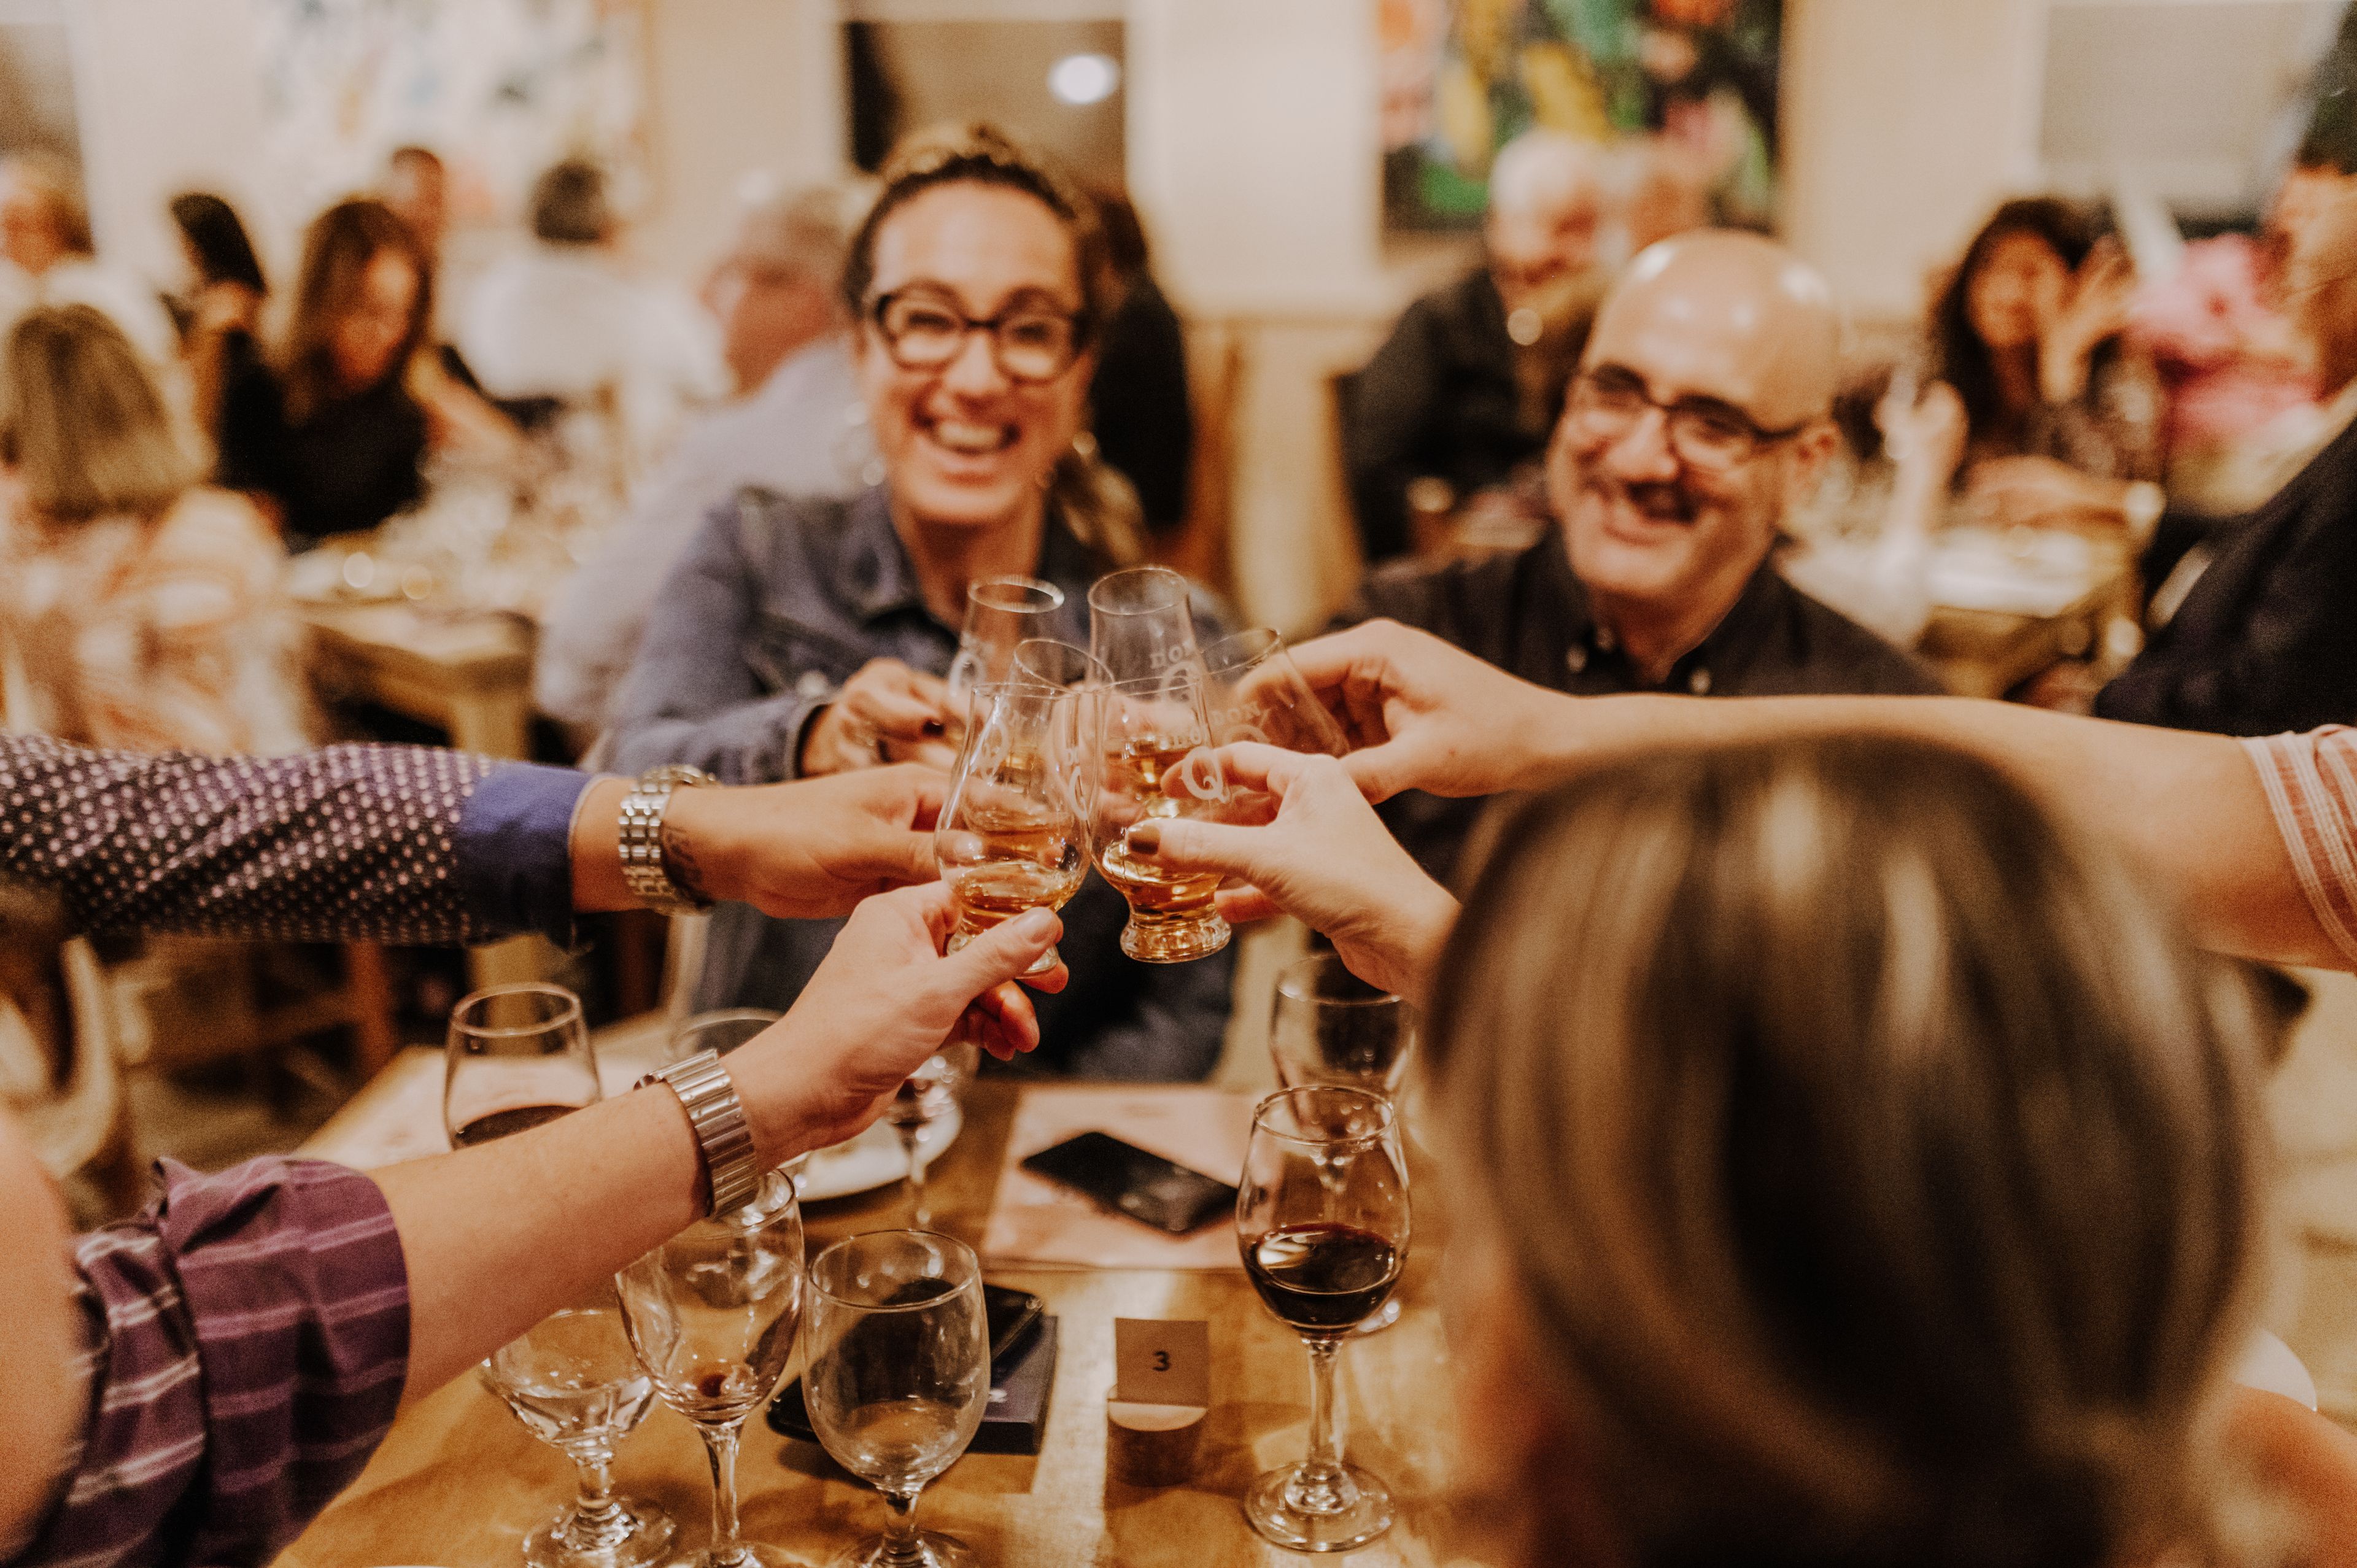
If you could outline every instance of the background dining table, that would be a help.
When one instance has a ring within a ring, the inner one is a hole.
[[[986,1267],[989,1280],[1039,1294],[1060,1322],[1060,1347],[1043,1451],[1036,1457],[968,1454],[924,1492],[920,1523],[957,1535],[998,1568],[1231,1568],[1304,1561],[1257,1539],[1245,1525],[1239,1501],[1252,1477],[1305,1452],[1309,1374],[1303,1343],[1263,1308],[1242,1271]],[[280,1557],[278,1568],[360,1568],[386,1564],[508,1568],[519,1563],[522,1536],[554,1514],[573,1486],[570,1464],[531,1435],[471,1374],[407,1406],[361,1477]],[[1416,1234],[1401,1292],[1405,1310],[1397,1326],[1348,1344],[1338,1377],[1350,1457],[1388,1482],[1399,1509],[1388,1536],[1341,1561],[1359,1566],[1469,1567],[1497,1560],[1476,1541],[1485,1511],[1453,1500],[1448,1462],[1454,1425],[1448,1361],[1434,1286],[1442,1251],[1437,1183],[1417,1186]],[[1211,1325],[1212,1401],[1192,1480],[1165,1489],[1107,1478],[1105,1402],[1114,1380],[1114,1318],[1201,1318]],[[837,1468],[818,1446],[773,1435],[758,1414],[747,1426],[739,1472],[745,1534],[816,1565],[882,1527],[883,1499]],[[935,1228],[979,1244],[1023,1087],[1006,1078],[984,1078],[967,1091],[964,1131],[933,1165]],[[708,1538],[709,1480],[701,1445],[686,1422],[658,1405],[617,1455],[616,1479],[623,1493],[657,1501],[680,1522],[675,1556],[699,1550]],[[812,1253],[845,1235],[903,1223],[898,1183],[858,1196],[809,1205],[805,1218]],[[374,1101],[366,1090],[320,1136],[349,1147],[393,1100],[390,1087]]]

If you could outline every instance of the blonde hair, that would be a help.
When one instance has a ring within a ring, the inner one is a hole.
[[[1523,805],[1499,827],[1442,965],[1431,1063],[1473,1202],[1509,1248],[1537,1390],[1578,1458],[1568,1485],[1560,1453],[1528,1490],[1536,1563],[1599,1519],[1628,1563],[2099,1568],[2211,1541],[2201,1472],[2226,1370],[2247,1329],[2262,1227],[2263,1159],[2246,1000],[2224,972],[2190,951],[2145,890],[1992,768],[1939,746],[1858,736],[1657,757]]]
[[[33,309],[8,334],[0,378],[0,458],[12,467],[29,509],[45,521],[65,523],[119,514],[152,519],[169,510],[202,476],[204,461],[119,328],[102,312],[82,304]]]

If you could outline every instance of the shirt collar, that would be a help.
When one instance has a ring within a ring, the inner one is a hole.
[[[849,506],[835,564],[835,588],[864,622],[913,610],[930,616],[917,572],[893,521],[888,486],[878,485],[856,497]],[[1052,505],[1046,517],[1036,575],[1066,591],[1068,608],[1076,602],[1084,605],[1088,586],[1105,567],[1066,525]]]
[[[1657,689],[1705,696],[1714,690],[1726,691],[1749,671],[1770,637],[1791,591],[1770,561],[1763,561],[1746,583],[1736,602],[1701,642],[1676,660]],[[1589,595],[1572,569],[1559,527],[1540,542],[1547,590],[1564,605],[1566,638],[1562,655],[1567,671],[1576,678],[1611,665],[1631,690],[1643,686],[1610,629],[1598,621]]]

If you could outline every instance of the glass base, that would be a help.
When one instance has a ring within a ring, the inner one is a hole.
[[[682,1561],[679,1568],[808,1568],[803,1559],[791,1555],[777,1547],[762,1543],[740,1541],[738,1547],[725,1555],[707,1549]]]
[[[1361,1337],[1376,1334],[1397,1324],[1402,1315],[1403,1307],[1395,1294],[1372,1315],[1348,1331],[1350,1335]]]
[[[1049,972],[1061,961],[1057,949],[1052,944],[1041,957],[1021,973],[1026,977],[1033,977]],[[966,930],[961,928],[953,931],[944,945],[944,953],[953,953],[971,944],[981,933]]]
[[[981,1568],[981,1560],[965,1543],[954,1537],[931,1531],[920,1531],[916,1553],[903,1555],[891,1553],[885,1540],[879,1537],[852,1547],[830,1561],[827,1568]]]
[[[1213,913],[1180,920],[1145,922],[1134,912],[1120,936],[1120,947],[1126,955],[1140,961],[1161,963],[1187,961],[1212,955],[1229,944],[1233,930],[1224,918]]]
[[[1244,1498],[1243,1509],[1248,1524],[1265,1540],[1292,1550],[1318,1552],[1348,1552],[1379,1539],[1393,1524],[1394,1506],[1384,1485],[1364,1470],[1346,1464],[1322,1477],[1313,1476],[1305,1464],[1267,1472],[1255,1480]]]
[[[550,1522],[531,1533],[523,1543],[523,1560],[532,1568],[641,1568],[663,1561],[675,1531],[673,1520],[657,1506],[640,1499],[616,1498],[620,1514],[609,1529],[581,1530],[579,1544],[568,1544],[565,1534],[576,1515],[569,1506]]]

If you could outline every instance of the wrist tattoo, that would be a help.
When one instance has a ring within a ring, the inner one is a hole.
[[[661,832],[661,852],[665,873],[682,892],[697,902],[709,903],[714,899],[706,886],[705,872],[684,831],[665,821]]]

